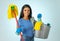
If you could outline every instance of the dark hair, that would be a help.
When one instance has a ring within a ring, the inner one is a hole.
[[[29,20],[32,16],[32,11],[31,7],[27,4],[25,4],[22,8],[19,19],[23,18],[24,17],[23,10],[26,6],[27,7],[30,9],[30,15],[28,16]]]

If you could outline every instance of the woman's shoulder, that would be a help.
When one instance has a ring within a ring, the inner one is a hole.
[[[21,19],[17,20],[21,22],[22,20],[22,18],[19,18]]]

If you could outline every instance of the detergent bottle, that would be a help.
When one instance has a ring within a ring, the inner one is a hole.
[[[38,17],[38,21],[35,23],[34,30],[41,30],[42,23],[41,16],[42,18],[42,14],[38,14],[37,19]]]

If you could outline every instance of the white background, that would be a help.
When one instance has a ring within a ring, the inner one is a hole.
[[[46,25],[46,23],[50,23],[51,25],[51,29],[50,30],[48,39],[41,39],[35,38],[35,41],[60,41],[60,1],[58,0],[0,0],[0,41],[20,41],[20,39],[18,35],[17,36],[15,32],[16,30],[16,24],[15,19],[8,20],[7,15],[8,5],[12,3],[16,4],[18,6],[19,14],[17,18],[19,18],[20,13],[21,9],[24,4],[29,4],[31,6],[33,13],[32,17],[33,16],[37,21],[36,15],[37,16],[38,13],[42,13],[43,17],[42,15],[42,20]]]

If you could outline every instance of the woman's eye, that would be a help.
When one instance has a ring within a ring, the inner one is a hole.
[[[29,10],[23,10],[26,11],[31,11]]]
[[[26,10],[25,9],[25,11],[26,11]]]
[[[29,11],[29,10],[28,9],[28,11]]]

